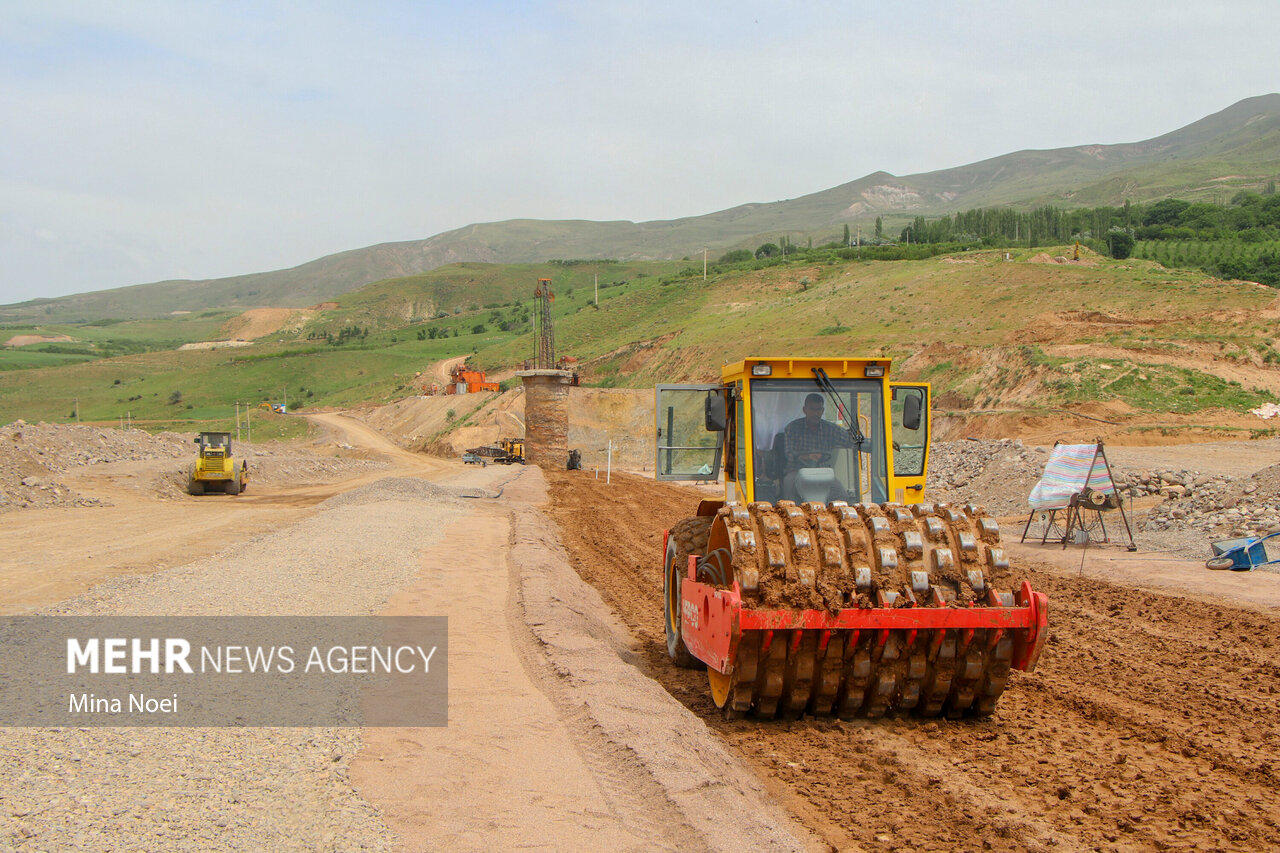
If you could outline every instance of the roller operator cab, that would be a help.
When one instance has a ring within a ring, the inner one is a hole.
[[[889,382],[891,359],[755,358],[724,366],[720,385],[660,385],[657,389],[657,479],[714,480],[725,472],[726,500],[744,503],[779,500],[920,503],[923,493],[928,452],[929,385]]]
[[[992,713],[1011,669],[1032,669],[1047,633],[1047,599],[1024,583],[1014,591],[996,523],[979,506],[954,507],[925,503],[924,489],[931,427],[928,384],[890,381],[890,358],[760,358],[726,365],[716,385],[659,385],[656,390],[656,477],[665,480],[725,481],[725,499],[701,500],[695,515],[676,523],[664,536],[664,612],[668,653],[677,666],[706,667],[713,699],[727,716],[792,717],[802,714],[875,717],[893,711],[952,716]]]

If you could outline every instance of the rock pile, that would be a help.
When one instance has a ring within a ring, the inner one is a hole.
[[[184,457],[193,454],[191,437],[169,432],[153,435],[139,429],[122,430],[74,424],[30,424],[19,420],[0,428],[0,448],[24,449],[43,466],[54,473],[62,473],[79,466],[108,462],[135,461],[147,459]]]
[[[32,424],[19,420],[0,428],[0,512],[19,508],[96,505],[101,501],[77,494],[62,481],[60,476],[77,467],[99,463],[176,457],[190,453],[190,440],[171,432],[154,436],[141,430],[116,430],[82,425]]]
[[[974,503],[984,506],[993,516],[1008,516],[1028,513],[1028,497],[1041,475],[1050,452],[1044,447],[1027,447],[1018,439],[937,442],[931,445],[926,492],[929,501],[957,504]]]
[[[1247,536],[1280,531],[1280,466],[1271,466],[1241,480],[1219,475],[1213,477],[1197,476],[1189,483],[1171,483],[1161,492],[1167,499],[1150,512],[1143,529],[1154,531],[1197,529],[1222,538]]]
[[[1190,497],[1205,491],[1218,491],[1233,479],[1225,475],[1203,475],[1199,472],[1185,469],[1178,471],[1123,471],[1113,468],[1119,490],[1126,496],[1131,493],[1135,497],[1156,495],[1171,499]]]

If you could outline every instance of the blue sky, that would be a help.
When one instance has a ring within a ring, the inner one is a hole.
[[[1274,0],[1191,6],[1123,2],[831,3],[823,2],[457,3],[81,2],[4,0],[0,19],[0,303],[176,278],[209,278],[290,267],[320,256],[381,242],[422,238],[470,223],[514,218],[669,219],[815,192],[881,169],[901,175],[955,166],[1020,149],[1135,141],[1162,134],[1251,96],[1280,91],[1273,41],[1280,15]]]

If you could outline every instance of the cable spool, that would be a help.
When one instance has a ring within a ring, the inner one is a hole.
[[[1080,494],[1080,503],[1081,503],[1091,508],[1098,509],[1105,507],[1108,501],[1108,495],[1100,491],[1086,487]]]

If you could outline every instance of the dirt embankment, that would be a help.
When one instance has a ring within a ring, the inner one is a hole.
[[[615,473],[611,487],[584,474],[553,472],[551,509],[575,569],[593,585],[639,638],[643,654],[637,664],[702,718],[753,764],[784,804],[836,849],[959,851],[963,850],[1162,849],[1250,850],[1280,846],[1280,663],[1280,618],[1276,613],[1138,590],[1041,566],[1019,566],[1016,574],[1050,595],[1051,636],[1036,673],[1015,673],[993,718],[981,721],[801,721],[793,723],[723,722],[711,701],[704,674],[671,667],[663,643],[660,556],[662,530],[692,511],[702,492]]]
[[[35,334],[31,335],[17,335],[13,336],[4,342],[5,346],[19,347],[36,344],[47,343],[74,342],[74,339],[65,335],[46,335]]]
[[[475,394],[410,397],[363,412],[360,418],[370,425],[395,437],[406,447],[443,456],[456,456],[469,448],[492,443],[503,437],[524,436],[524,393],[521,387],[498,394],[484,392]],[[653,391],[575,387],[570,389],[568,445],[581,451],[584,468],[605,470],[609,464],[611,443],[613,468],[637,471],[653,470]]]
[[[282,330],[296,330],[317,313],[314,309],[262,308],[254,308],[246,311],[224,324],[221,331],[224,338],[230,340],[254,340]]]

